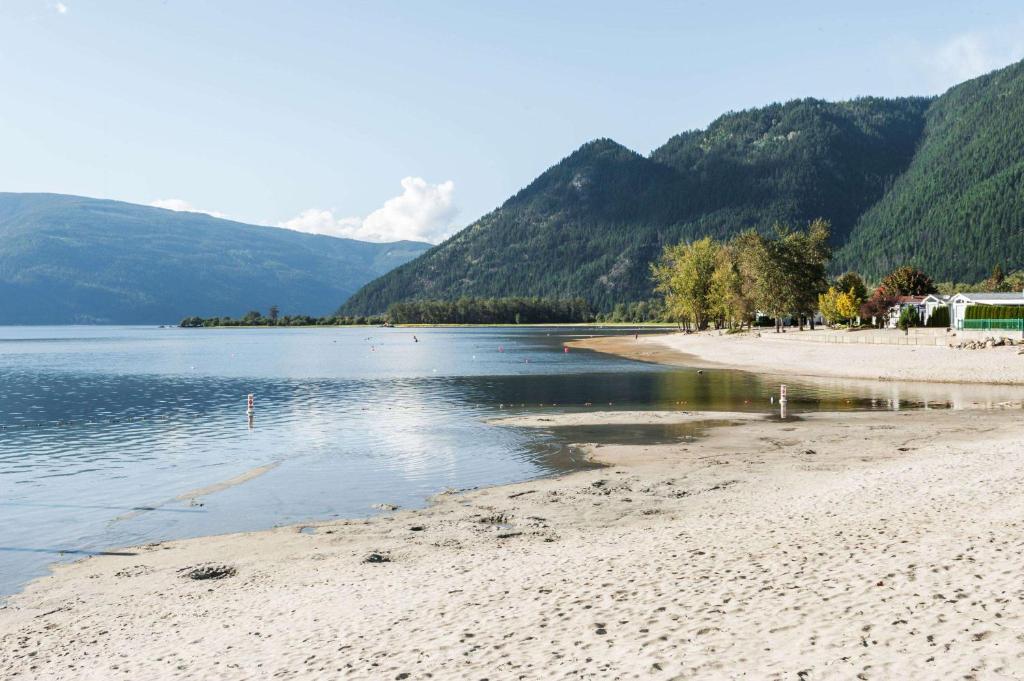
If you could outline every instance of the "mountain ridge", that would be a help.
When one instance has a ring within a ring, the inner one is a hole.
[[[238,222],[192,212],[181,212],[120,201],[51,193],[20,193],[0,192],[0,323],[173,323],[188,315],[240,315],[250,309],[265,310],[273,304],[290,313],[327,314],[360,285],[427,249],[431,245],[414,242],[377,244]]]
[[[911,162],[931,98],[913,97],[890,99],[867,97],[838,103],[806,98],[722,115],[703,130],[680,132],[646,157],[608,138],[595,139],[574,150],[496,208],[442,244],[363,287],[341,309],[348,313],[382,312],[392,302],[417,298],[498,297],[514,295],[588,298],[598,309],[651,296],[648,266],[666,244],[707,235],[723,238],[749,227],[765,230],[777,222],[805,222],[820,216],[829,207],[837,244],[846,239],[861,214],[876,202]]]

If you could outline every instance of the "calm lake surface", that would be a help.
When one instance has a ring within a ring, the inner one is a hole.
[[[371,515],[377,502],[420,507],[428,496],[447,488],[463,489],[556,474],[585,466],[559,433],[487,426],[486,419],[525,411],[600,408],[751,410],[771,414],[779,381],[739,372],[668,368],[581,351],[563,352],[563,342],[577,337],[626,332],[568,328],[350,329],[163,329],[148,327],[0,327],[0,594],[12,592],[52,563],[116,547],[175,538],[262,528],[308,520]],[[790,381],[790,410],[949,407],[966,401],[1004,399],[999,390],[946,387],[911,388],[894,384]],[[645,434],[641,428],[616,432],[596,428],[594,441],[687,438],[685,431]],[[247,422],[246,394],[255,394],[255,418]]]

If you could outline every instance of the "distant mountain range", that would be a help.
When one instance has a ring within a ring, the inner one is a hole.
[[[704,130],[682,133],[645,157],[606,138],[587,143],[547,171],[506,202],[442,244],[366,285],[345,303],[347,313],[382,312],[394,301],[422,298],[452,299],[462,296],[583,296],[600,309],[651,296],[649,264],[666,244],[709,235],[724,238],[750,227],[765,231],[778,221],[799,225],[819,216],[832,221],[836,270],[853,268],[874,279],[901,264],[918,264],[938,280],[978,281],[998,262],[1005,269],[1024,268],[1024,64],[1020,63],[961,84],[937,98],[865,98],[835,103],[806,99],[723,115]]]
[[[290,230],[244,224],[197,213],[179,212],[127,203],[65,195],[0,193],[0,324],[79,323],[175,323],[187,315],[213,316],[240,315],[254,308],[264,313],[274,304],[285,314],[327,315],[365,283],[424,252],[431,244],[406,241],[382,244],[301,233]]]

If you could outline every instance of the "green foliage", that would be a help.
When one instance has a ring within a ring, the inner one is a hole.
[[[241,318],[221,317],[204,318],[197,316],[186,317],[178,325],[183,328],[245,327],[252,326],[281,327],[314,326],[382,325],[388,321],[382,316],[336,316],[314,317],[306,315],[286,315],[275,320],[269,317],[258,316],[254,317],[249,314]]]
[[[853,297],[858,301],[858,305],[868,297],[866,284],[860,274],[854,271],[848,271],[837,278],[835,284],[836,287],[839,291],[852,293]]]
[[[921,325],[920,316],[916,306],[912,305],[907,305],[901,309],[897,323],[898,329],[905,330],[912,327],[917,327]]]
[[[119,202],[62,195],[0,193],[0,323],[166,323],[192,313],[207,316],[218,314],[241,315],[252,305],[266,311],[271,305],[316,314],[328,313],[358,287],[426,249],[429,245],[410,242],[375,244],[238,223],[197,213],[179,212]]]
[[[954,87],[933,102],[926,114],[926,123],[917,153],[906,172],[896,179],[883,199],[863,214],[853,229],[848,243],[840,251],[836,261],[843,266],[860,268],[870,276],[878,276],[902,263],[912,263],[943,279],[978,281],[986,276],[992,263],[1003,262],[1019,267],[1024,263],[1024,171],[1024,63],[1017,63]]]
[[[390,322],[398,324],[500,324],[585,323],[595,320],[588,304],[582,299],[504,298],[472,298],[464,297],[455,301],[419,300],[395,303],[388,308],[386,316]]]
[[[972,320],[980,319],[989,320],[1020,319],[1024,319],[1024,305],[968,305],[965,311],[965,319]]]
[[[937,292],[937,288],[931,278],[921,270],[910,266],[902,266],[885,276],[879,286],[892,296],[916,296],[932,294]]]
[[[365,286],[343,306],[347,313],[381,312],[398,300],[494,296],[585,297],[598,311],[609,312],[618,303],[651,298],[653,290],[649,267],[667,245],[710,237],[722,242],[750,227],[767,234],[775,223],[804,224],[819,216],[827,216],[833,225],[835,243],[842,243],[861,213],[880,199],[889,185],[910,164],[930,99],[863,99],[837,103],[808,99],[723,115],[706,129],[676,136],[646,158],[606,138],[588,143],[545,172],[501,206],[426,254]]]
[[[888,321],[892,309],[898,301],[898,297],[887,292],[887,290],[880,285],[873,293],[871,297],[862,304],[859,311],[859,315],[866,324],[869,320],[874,320],[875,324],[880,327],[885,326]]]
[[[948,305],[942,305],[934,308],[928,318],[926,326],[936,328],[948,328],[950,325],[950,313]]]
[[[855,287],[851,286],[848,291],[844,291],[834,286],[829,287],[828,291],[819,295],[818,309],[829,324],[834,324],[838,322],[847,322],[856,317],[863,299],[856,296]]]
[[[836,268],[856,268],[874,281],[906,262],[949,281],[981,281],[995,263],[1024,267],[1024,96],[1024,62],[961,84],[936,99],[865,99],[836,103],[808,99],[726,114],[705,129],[678,134],[646,159],[606,139],[586,144],[494,211],[419,259],[366,286],[348,302],[348,311],[381,311],[392,301],[410,298],[453,298],[463,295],[580,295],[605,312],[617,303],[649,298],[652,290],[647,268],[667,245],[710,237],[722,242],[750,227],[765,235],[776,222],[800,224],[820,215],[831,219]],[[1000,290],[1020,290],[1011,282],[993,283]]]
[[[820,295],[825,289],[825,270],[830,257],[828,223],[819,219],[811,222],[805,230],[794,230],[784,225],[777,225],[769,238],[751,230],[738,235],[725,245],[706,237],[699,241],[666,247],[662,257],[652,268],[658,291],[664,293],[667,312],[685,323],[693,322],[697,329],[705,329],[711,320],[719,327],[749,324],[758,308],[775,318],[812,316],[817,307]]]
[[[663,300],[657,299],[616,304],[610,313],[597,313],[594,321],[601,322],[626,323],[665,322],[679,321],[668,313]]]
[[[684,243],[666,247],[660,260],[652,266],[652,274],[657,284],[655,290],[664,294],[665,306],[669,313],[683,321],[693,321],[697,329],[705,329],[713,309],[712,293],[713,283],[712,279],[718,264],[721,245],[708,237],[692,243]]]

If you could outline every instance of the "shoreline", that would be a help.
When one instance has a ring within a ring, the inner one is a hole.
[[[575,328],[635,328],[674,329],[678,327],[675,323],[652,322],[567,322],[563,323],[553,322],[551,323],[505,323],[483,324],[461,323],[427,324],[406,323],[383,326],[379,324],[299,325],[244,325],[238,324],[190,327],[183,327],[179,325],[162,325],[156,328],[172,328],[188,330],[216,329],[302,329],[387,328],[395,329],[408,328]]]
[[[1024,469],[1016,409],[965,412],[855,412],[807,414],[783,423],[761,415],[712,412],[595,412],[516,416],[493,421],[515,427],[729,420],[695,441],[647,445],[582,445],[603,468],[431,498],[429,507],[358,520],[338,520],[138,546],[137,555],[101,556],[56,566],[52,575],[32,582],[0,609],[0,667],[16,678],[265,678],[310,678],[344,672],[351,678],[511,678],[556,675],[728,676],[756,671],[768,679],[811,670],[811,677],[911,678],[922,667],[930,677],[1008,670],[1024,650],[1012,624],[1024,616],[1022,601],[998,597],[1013,588],[1024,509],[1019,503]],[[223,565],[224,579],[188,579],[190,569]]]
[[[970,384],[1015,387],[1024,387],[1024,356],[1018,354],[1019,346],[999,347],[981,350],[962,350],[939,346],[866,345],[822,343],[798,338],[800,332],[785,335],[740,333],[720,335],[714,332],[651,334],[635,339],[627,336],[599,337],[570,341],[569,346],[618,356],[638,361],[677,366],[741,370],[771,376],[798,376],[816,378],[868,380],[872,381],[947,384]]]

